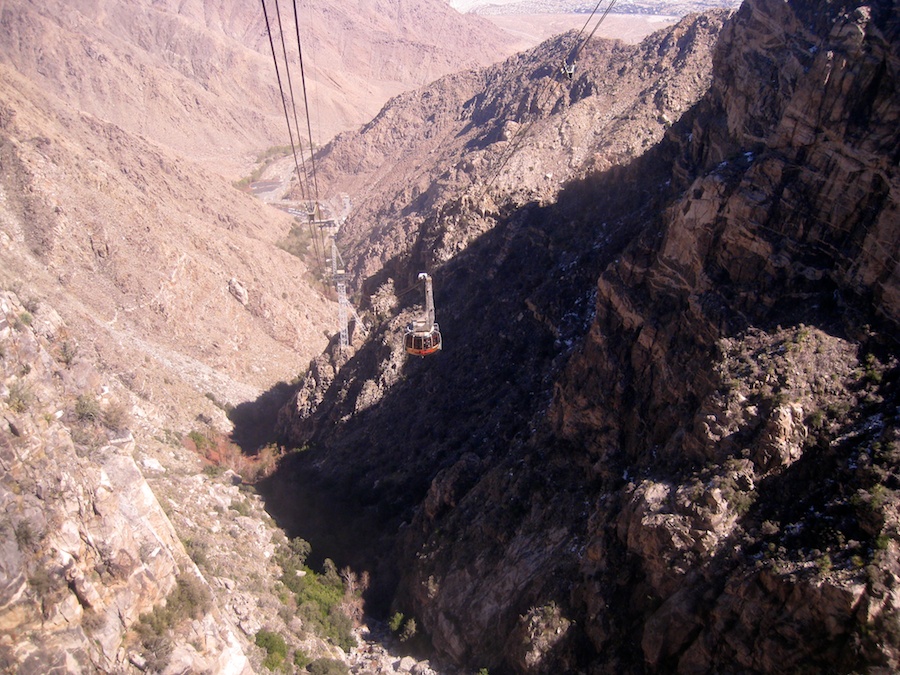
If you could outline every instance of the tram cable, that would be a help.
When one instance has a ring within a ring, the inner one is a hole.
[[[597,12],[603,0],[598,1],[579,33],[575,37],[576,43],[567,57],[563,61],[557,75],[561,73],[571,80],[574,73],[575,60],[584,48],[593,37],[618,0],[611,0],[589,34],[584,40],[579,42],[580,38]],[[488,179],[479,194],[476,203],[480,202],[513,156],[517,153],[534,124],[539,120],[536,115],[516,131],[507,147],[501,154],[496,168],[491,171]],[[538,93],[535,102],[539,112],[548,99],[545,95],[551,92],[553,86],[561,83],[554,75]]]
[[[569,65],[573,67],[578,56],[583,49],[596,33],[602,23],[615,5],[617,0],[611,0],[591,32],[585,40],[577,45],[577,40],[584,32],[604,0],[599,0],[582,28],[576,36],[576,46],[564,62],[567,74]]]
[[[290,122],[287,100],[279,67],[268,13],[265,0],[261,0],[264,17],[278,85],[290,141],[293,157],[298,179],[301,183],[301,191],[305,197],[306,191],[303,185],[296,145],[294,141],[293,128]],[[285,60],[286,76],[288,80],[291,104],[294,109],[296,120],[296,109],[292,89],[290,85],[289,70],[287,64],[286,49],[285,52]],[[296,141],[300,142],[299,126]],[[278,20],[280,29],[280,12],[278,12]],[[283,34],[281,43],[284,50]],[[276,0],[276,12],[278,9],[278,5]]]
[[[293,0],[294,17],[300,69],[308,136],[308,144],[310,151],[311,172],[312,176],[315,199],[315,203],[318,208],[319,201],[319,195],[317,175],[315,161],[315,154],[313,150],[313,140],[310,115],[302,48],[299,25],[299,17],[297,5],[297,0]]]
[[[315,168],[305,73],[303,65],[296,0],[293,4],[296,33],[300,64],[308,131],[312,180],[312,186],[309,186],[310,173],[307,169],[301,140],[302,134],[297,111],[297,106],[290,72],[289,61],[279,3],[275,0],[275,12],[278,25],[287,83],[286,93],[278,62],[269,14],[265,0],[261,0],[276,76],[283,105],[297,177],[302,199],[313,204],[308,225],[310,237],[313,243],[314,254],[320,265],[325,266],[325,245],[321,234],[313,221],[320,218],[318,183]],[[287,100],[293,110],[294,122],[292,127]],[[294,141],[294,129],[297,137],[296,145]]]
[[[310,227],[316,222],[322,220],[316,165],[308,93],[306,81],[302,44],[299,25],[299,15],[297,0],[293,0],[294,23],[300,69],[305,114],[306,118],[308,143],[309,148],[313,195],[313,207],[310,217]],[[315,228],[313,232],[314,246],[317,250],[321,246],[323,267],[325,263],[325,242],[322,227],[318,229],[320,241],[315,240]],[[300,133],[298,124],[298,137]]]

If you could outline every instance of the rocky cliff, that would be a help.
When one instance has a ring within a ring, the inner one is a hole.
[[[898,227],[898,14],[896,1],[866,3],[748,0],[726,25],[716,46],[709,88],[630,152],[596,155],[559,190],[536,188],[523,172],[488,192],[493,203],[441,210],[433,186],[427,197],[396,191],[406,247],[392,246],[388,228],[369,243],[351,227],[345,237],[360,244],[362,277],[375,289],[371,315],[379,327],[348,362],[320,358],[283,421],[287,438],[305,446],[269,485],[271,503],[291,526],[374,576],[373,603],[414,616],[438,654],[455,663],[505,672],[879,672],[898,668],[896,589],[900,575],[896,491],[900,486],[900,434],[897,423]],[[403,360],[397,341],[412,308],[403,293],[418,265],[431,265],[445,348],[430,360]],[[306,489],[304,500],[319,505],[319,522],[294,520],[289,486]],[[495,126],[472,115],[487,144]],[[659,37],[659,53],[690,42]],[[549,154],[531,151],[538,175]],[[464,244],[437,255],[449,237]],[[532,198],[516,198],[515,179]],[[566,128],[563,114],[551,128]]]
[[[187,554],[168,519],[132,457],[136,442],[130,431],[132,409],[127,393],[117,389],[66,341],[66,326],[50,306],[27,309],[13,293],[0,294],[0,447],[3,471],[0,479],[3,543],[0,558],[0,659],[4,672],[31,673],[63,672],[72,673],[120,672],[175,663],[184,670],[232,673],[251,672],[250,665],[234,635],[213,606],[207,584]],[[149,628],[147,617],[157,605],[170,607],[169,626]],[[180,637],[170,645],[164,629],[177,626]]]

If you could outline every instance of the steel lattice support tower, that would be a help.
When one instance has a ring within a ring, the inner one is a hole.
[[[332,272],[338,296],[338,317],[340,333],[340,348],[345,351],[349,346],[348,320],[349,310],[349,303],[346,294],[345,277],[345,273],[340,255],[338,251],[334,237],[332,237],[332,249],[331,254],[332,268]]]

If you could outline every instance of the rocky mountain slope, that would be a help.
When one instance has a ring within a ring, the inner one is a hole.
[[[371,607],[412,616],[434,650],[449,662],[496,672],[881,672],[899,667],[896,592],[900,578],[896,489],[900,489],[900,437],[897,414],[898,240],[898,74],[900,39],[896,2],[748,0],[727,24],[716,46],[709,88],[678,106],[651,77],[645,94],[625,116],[646,116],[627,134],[602,133],[610,147],[551,141],[568,129],[566,112],[522,143],[520,166],[456,202],[462,186],[484,184],[494,162],[480,163],[510,121],[529,124],[528,108],[557,113],[564,102],[584,103],[600,88],[586,76],[545,104],[534,81],[552,74],[533,65],[520,90],[496,90],[468,78],[449,79],[415,95],[418,107],[393,104],[381,114],[401,121],[434,115],[434,133],[382,134],[377,120],[352,141],[340,138],[328,151],[362,159],[348,181],[397,185],[389,197],[364,204],[343,235],[371,304],[372,336],[348,357],[319,357],[281,421],[285,438],[305,450],[288,458],[266,488],[269,503],[283,523],[339,559],[372,573]],[[433,274],[445,350],[426,361],[405,359],[398,340],[418,298],[404,291],[423,267]],[[657,38],[659,59],[685,52],[698,27]],[[465,101],[455,118],[438,115],[442,98]],[[438,157],[437,181],[431,180],[417,144]],[[376,157],[404,157],[381,174]],[[613,70],[628,81],[630,59]],[[689,59],[673,59],[670,77]]]
[[[323,150],[318,167],[332,189],[352,195],[359,205],[341,229],[340,241],[359,279],[418,253],[417,264],[425,268],[456,255],[475,237],[490,228],[498,208],[552,200],[565,182],[623,163],[658,142],[669,125],[680,117],[709,87],[710,51],[725,15],[716,13],[687,18],[670,30],[660,31],[638,45],[593,39],[580,52],[575,77],[570,84],[558,72],[558,64],[586,39],[573,32],[486,70],[449,76],[424,89],[391,100],[373,121],[356,131],[340,135]],[[453,224],[422,222],[433,216]],[[470,203],[480,207],[481,214],[473,214]]]
[[[66,325],[49,306],[26,308],[12,292],[0,294],[0,396],[2,467],[0,498],[4,534],[0,567],[3,573],[0,600],[0,664],[4,672],[33,673],[62,672],[79,673],[119,671],[132,664],[142,669],[161,654],[164,633],[150,632],[146,617],[157,606],[168,602],[170,622],[181,622],[183,633],[177,644],[166,647],[168,660],[192,671],[253,672],[230,627],[211,603],[211,594],[133,458],[135,439],[129,430],[133,422],[128,391],[96,370],[66,342]]]
[[[238,491],[239,476],[204,474],[210,462],[228,462],[252,479],[260,464],[242,456],[236,444],[202,443],[232,430],[236,419],[255,427],[233,439],[252,455],[264,444],[255,429],[266,422],[255,401],[273,384],[288,382],[325,348],[336,329],[336,304],[306,263],[284,250],[297,222],[231,185],[255,155],[284,138],[259,7],[227,7],[220,3],[36,3],[0,2],[0,355],[0,432],[4,541],[0,575],[3,585],[0,669],[24,673],[161,671],[168,660],[170,672],[248,672],[265,658],[253,637],[263,627],[280,630],[312,657],[336,655],[303,624],[278,618],[281,567],[271,558],[285,538],[263,513],[258,497]],[[446,42],[433,49],[435,70],[457,63],[455,36],[484,38],[473,58],[493,59],[495,33],[442,7]],[[402,62],[421,47],[414,33],[430,26],[414,13],[383,24],[376,38]],[[406,73],[366,73],[366,104],[419,80],[402,81]],[[362,113],[345,98],[332,104],[344,111],[328,118],[339,127]],[[383,14],[403,4],[387,3],[378,8]],[[368,21],[361,8],[353,20]]]
[[[278,635],[290,652],[284,655],[290,663],[354,663],[395,673],[394,664],[410,664],[365,630],[359,630],[361,649],[343,651],[322,637],[286,600],[283,578],[291,545],[265,512],[259,496],[234,471],[204,458],[201,453],[233,453],[226,461],[250,479],[261,466],[201,426],[184,436],[161,421],[153,402],[136,397],[113,372],[96,369],[92,352],[79,350],[72,338],[73,331],[47,302],[21,301],[16,294],[5,290],[0,295],[0,523],[0,670],[5,673],[221,673],[234,675],[266,671],[269,655],[258,644],[258,634]]]
[[[46,93],[132,133],[166,146],[234,180],[248,173],[256,155],[267,148],[289,144],[261,3],[183,2],[33,2],[17,0],[4,2],[0,19],[0,62],[8,65]],[[460,68],[489,64],[510,53],[511,38],[478,17],[463,17],[438,0],[413,3],[402,0],[387,0],[377,3],[316,3],[300,12],[306,56],[305,66],[314,103],[315,142],[323,143],[335,133],[369,120],[388,97]],[[294,34],[291,4],[282,2],[281,13],[288,39]],[[269,8],[273,27],[277,24],[274,1]],[[300,77],[294,44],[294,76]]]

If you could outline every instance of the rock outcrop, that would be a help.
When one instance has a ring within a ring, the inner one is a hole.
[[[57,670],[71,673],[134,672],[134,664],[147,664],[147,641],[142,645],[133,634],[142,616],[167,603],[179,585],[194,589],[195,604],[181,618],[181,639],[152,658],[176,662],[191,672],[244,673],[251,669],[236,639],[208,602],[209,591],[131,456],[136,443],[127,428],[131,406],[128,398],[112,393],[100,373],[67,347],[65,327],[49,305],[29,312],[12,292],[0,293],[0,448],[3,472],[0,481],[0,509],[4,531],[0,575],[0,658],[5,672],[44,673]]]

